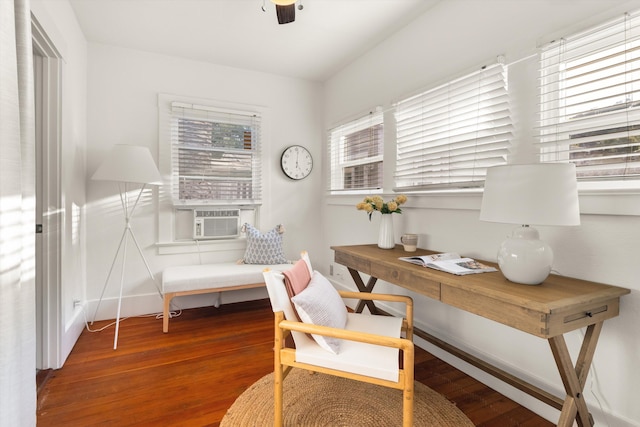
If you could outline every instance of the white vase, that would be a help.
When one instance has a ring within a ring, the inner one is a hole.
[[[378,243],[378,247],[384,249],[391,249],[395,247],[393,221],[392,214],[382,214],[380,223]]]

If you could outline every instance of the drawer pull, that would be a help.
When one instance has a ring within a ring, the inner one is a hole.
[[[594,315],[608,311],[608,305],[603,305],[605,306],[598,307],[591,310],[570,315],[564,318],[564,324],[568,323],[588,317],[588,318],[592,318]]]

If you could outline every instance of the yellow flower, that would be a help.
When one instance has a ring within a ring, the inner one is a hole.
[[[358,204],[356,206],[358,210],[364,210],[368,212],[372,212],[374,210],[373,206],[370,203],[362,202]]]
[[[398,195],[397,197],[386,203],[381,196],[377,195],[373,196],[366,196],[363,201],[357,204],[356,209],[367,211],[370,221],[373,211],[379,211],[383,214],[402,213],[400,206],[407,201],[407,197],[404,195]]]

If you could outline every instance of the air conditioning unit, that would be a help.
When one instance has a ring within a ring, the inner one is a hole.
[[[235,237],[239,236],[240,230],[240,209],[194,209],[193,236],[194,239],[204,239],[227,238]]]

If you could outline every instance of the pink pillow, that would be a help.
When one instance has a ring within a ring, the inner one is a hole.
[[[307,264],[303,259],[299,259],[291,269],[283,272],[285,285],[290,298],[297,295],[305,289],[310,282],[311,278]]]

